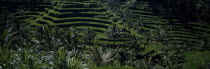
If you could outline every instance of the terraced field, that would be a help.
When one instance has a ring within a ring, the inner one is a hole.
[[[91,1],[75,2],[69,2],[61,1],[54,5],[40,5],[34,6],[34,8],[29,7],[27,6],[29,5],[25,6],[26,10],[30,10],[24,15],[18,16],[21,17],[23,19],[27,19],[24,21],[27,21],[34,27],[43,25],[56,26],[60,28],[68,29],[70,27],[74,27],[74,26],[78,29],[85,29],[90,28],[96,31],[96,37],[98,40],[97,44],[114,45],[126,45],[127,41],[127,38],[123,38],[121,37],[114,39],[107,35],[110,35],[107,33],[110,27],[111,28],[115,23],[109,18],[112,18],[112,13],[108,12],[102,5],[95,1]],[[27,9],[30,8],[32,9]],[[33,9],[36,8],[38,9]],[[126,33],[125,31],[124,33]]]
[[[197,47],[201,47],[208,42],[209,38],[210,30],[209,32],[210,28],[210,25],[208,23],[202,22],[192,22],[185,24],[178,22],[180,21],[175,20],[171,20],[171,24],[170,25],[172,29],[170,30],[171,34],[171,40],[175,40],[179,41],[177,43],[189,45],[195,46]]]
[[[138,33],[147,32],[151,30],[158,30],[162,29],[169,30],[169,35],[167,39],[169,41],[175,42],[179,44],[184,45],[199,46],[201,47],[203,44],[208,43],[210,34],[210,25],[208,23],[204,22],[196,22],[184,23],[176,19],[171,19],[160,16],[159,17],[159,13],[153,13],[155,12],[150,10],[151,8],[149,4],[148,6],[148,2],[143,2],[141,1],[137,2],[136,1],[135,5],[129,8],[135,15],[134,14],[134,18],[139,18],[143,19],[143,23],[138,25],[141,25],[141,31]],[[158,5],[157,8],[159,7]]]
[[[9,8],[19,8],[24,9],[29,11],[24,15],[18,16],[23,19],[27,19],[26,21],[30,22],[32,27],[33,26],[40,26],[42,25],[57,26],[61,28],[67,29],[70,27],[77,26],[77,29],[85,29],[90,28],[96,31],[97,35],[98,42],[99,44],[114,45],[127,45],[128,39],[128,37],[117,37],[114,41],[114,39],[109,37],[107,33],[110,29],[108,29],[114,25],[112,24],[115,24],[120,27],[126,29],[123,29],[122,33],[126,35],[131,35],[129,34],[134,33],[140,36],[145,36],[141,33],[143,32],[147,32],[153,30],[157,30],[157,31],[162,29],[169,30],[170,35],[169,36],[168,40],[172,41],[176,41],[176,43],[183,44],[187,44],[197,46],[201,46],[203,41],[204,42],[208,42],[209,38],[205,38],[209,36],[210,32],[210,26],[209,24],[204,22],[196,23],[195,22],[189,23],[183,23],[178,20],[174,19],[166,19],[163,17],[158,14],[160,13],[155,13],[152,11],[150,11],[151,7],[147,3],[149,2],[136,2],[133,7],[129,7],[130,10],[133,14],[132,18],[139,18],[143,20],[143,23],[139,23],[138,25],[141,30],[137,30],[132,28],[128,28],[127,26],[123,25],[121,20],[116,21],[112,21],[113,16],[113,12],[108,12],[107,9],[96,1],[71,2],[61,1],[57,3],[53,5],[48,4],[38,5],[28,5],[14,6],[10,6]],[[0,7],[4,9],[4,6]],[[6,5],[5,8],[8,8]],[[124,4],[124,2],[121,3]]]
[[[135,6],[129,7],[129,9],[133,15],[130,15],[134,17],[129,19],[137,18],[136,19],[138,22],[139,20],[138,24],[139,30],[138,28],[138,33],[145,36],[147,35],[144,35],[144,33],[152,31],[154,31],[167,30],[168,20],[163,18],[164,17],[159,16],[158,13],[154,13],[153,11],[149,10],[150,6],[146,3],[148,2],[141,2],[140,4],[140,0],[139,2],[137,2],[133,5]],[[144,8],[140,8],[143,6],[144,6]],[[150,33],[153,34],[155,33]]]

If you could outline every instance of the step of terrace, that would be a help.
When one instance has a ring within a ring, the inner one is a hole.
[[[170,34],[181,34],[185,35],[198,37],[202,37],[204,35],[193,33],[195,32],[185,31],[186,32],[180,31],[176,31],[172,30],[174,31],[170,31]]]
[[[84,3],[82,4],[61,4],[63,3],[57,5],[60,6],[63,8],[67,8],[71,7],[76,8],[95,8],[104,7],[97,3],[95,4]]]
[[[101,33],[103,33],[107,31],[109,29],[105,28],[96,27],[84,26],[77,26],[78,29],[84,29],[82,30],[90,28],[94,31],[95,31],[96,35],[101,35]]]
[[[178,37],[173,37],[173,36],[170,38],[168,39],[174,40],[187,41],[195,41],[196,42],[200,40],[201,39],[196,39],[186,38],[182,37],[184,38]]]
[[[101,12],[106,11],[106,9],[102,7],[96,8],[83,8],[79,7],[81,8],[77,8],[71,7],[65,8],[54,6],[53,6],[49,9],[53,9],[54,11],[65,12],[70,12],[68,11],[75,12],[80,12],[84,11],[82,12],[92,11]]]
[[[62,18],[58,18],[51,16],[50,16],[46,14],[45,14],[43,18],[44,19],[48,20],[53,21],[56,23],[66,22],[75,21],[91,21],[95,22],[93,21],[107,24],[111,24],[111,21],[110,20],[102,19],[94,17],[76,17]]]
[[[199,37],[191,35],[183,34],[170,34],[170,36],[178,37],[185,38],[195,39],[199,39]]]
[[[96,1],[84,1],[80,2],[72,1],[71,2],[65,1],[59,1],[59,3],[66,4],[85,4],[83,3],[92,4],[98,4],[98,2]]]
[[[43,19],[48,20],[50,20],[56,23],[70,22],[79,21],[84,21],[97,22],[107,24],[112,24],[112,22],[111,22],[107,20],[108,21],[98,18],[91,18],[83,17],[79,17],[65,18],[61,19],[57,18],[58,19],[47,17],[43,17]]]

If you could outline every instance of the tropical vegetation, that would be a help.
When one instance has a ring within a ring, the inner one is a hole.
[[[208,0],[165,0],[160,1],[154,0],[0,0],[0,65],[0,69],[210,69],[210,38],[209,9],[210,1]]]

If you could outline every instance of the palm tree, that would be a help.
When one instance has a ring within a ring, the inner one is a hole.
[[[13,62],[15,58],[15,57],[12,56],[15,54],[15,53],[10,50],[8,49],[10,48],[0,48],[0,56],[1,54],[0,61],[0,68],[4,68],[2,69],[8,68],[12,68],[10,69],[14,68],[16,67],[11,63],[15,63]]]
[[[5,48],[9,47],[11,42],[16,39],[14,38],[16,37],[15,34],[17,33],[11,33],[12,28],[9,28],[5,30],[4,29],[3,33],[0,34],[0,47]]]
[[[137,56],[140,55],[140,51],[144,50],[143,49],[140,45],[143,45],[145,41],[144,40],[143,38],[135,36],[136,35],[133,35],[129,37],[129,43],[128,41],[129,45],[129,46],[126,51],[129,52],[129,50],[132,54],[133,55]]]
[[[122,35],[123,31],[122,33],[123,28],[118,27],[117,24],[112,24],[112,26],[108,28],[110,29],[107,31],[108,35],[109,36],[113,38],[114,42],[115,45],[115,42],[116,38],[124,36]]]
[[[93,66],[97,65],[95,66],[99,67],[102,66],[113,65],[113,64],[115,60],[114,60],[117,56],[117,52],[116,54],[117,51],[113,49],[109,48],[105,48],[97,46],[93,46],[95,47],[91,47],[89,51],[88,49],[89,53],[86,53],[85,56],[86,60],[91,64],[88,65]]]
[[[9,47],[12,41],[16,39],[18,32],[19,28],[18,30],[16,29],[20,27],[16,27],[17,25],[16,24],[16,20],[18,23],[18,21],[14,16],[14,14],[6,13],[6,10],[4,13],[0,14],[0,30],[1,28],[0,33],[1,31],[0,36],[0,47]]]
[[[63,45],[62,40],[61,42],[61,37],[59,37],[64,35],[58,32],[61,31],[56,29],[58,28],[54,27],[54,28],[47,26],[42,26],[44,27],[40,27],[38,28],[36,33],[34,37],[38,38],[37,39],[43,47],[43,49],[47,50],[45,51],[55,50],[59,47]]]
[[[94,43],[95,38],[96,34],[94,30],[90,28],[87,28],[84,33],[85,37],[84,38],[86,44],[90,45]]]
[[[55,68],[62,69],[80,69],[84,68],[84,64],[81,60],[77,59],[79,58],[78,55],[80,54],[76,53],[76,55],[72,55],[75,53],[73,52],[72,54],[72,51],[68,52],[64,47],[62,47],[56,52],[52,53],[53,57],[52,61],[53,59],[53,64]]]
[[[70,27],[67,33],[64,37],[66,37],[65,41],[65,45],[66,43],[67,45],[68,50],[71,50],[78,51],[80,45],[79,45],[81,41],[82,37],[81,35],[81,31],[77,30],[77,28],[76,27],[72,27],[71,29]]]

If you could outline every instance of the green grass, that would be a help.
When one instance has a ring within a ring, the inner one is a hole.
[[[138,15],[142,17],[144,17],[147,18],[145,17],[150,18],[160,18],[162,17],[151,15],[147,15],[137,14],[133,14],[135,15],[139,16]]]
[[[47,17],[57,21],[62,20],[67,20],[71,19],[69,20],[78,19],[86,19],[91,21],[92,20],[96,20],[100,21],[111,22],[110,20],[98,18],[92,17],[76,17],[62,18],[57,18],[52,16],[46,15],[43,16],[46,17]]]
[[[54,22],[49,20],[45,20],[41,18],[38,18],[37,21],[40,21],[48,23],[50,25],[55,25],[55,23]]]
[[[47,13],[52,13],[60,15],[58,14],[75,14],[72,12],[62,12],[56,11],[52,9],[47,8],[45,9],[49,12]]]
[[[106,9],[102,7],[98,8],[63,8],[55,6],[52,6],[56,9],[61,10],[97,10]]]
[[[39,15],[24,15],[20,16],[16,16],[19,18],[24,17],[31,17],[38,18],[42,16]]]
[[[187,31],[184,32],[180,31],[176,31],[174,30],[169,32],[172,34],[176,34],[176,33],[189,35],[200,37],[203,35],[199,34],[198,34]]]
[[[175,31],[178,33],[182,33],[183,31],[186,32],[194,32],[191,34],[200,35],[204,33],[200,31],[194,31],[190,29],[184,29],[183,27],[179,27],[179,28],[173,30],[170,32]]]
[[[172,34],[169,36],[174,36],[182,38],[187,38],[194,39],[198,39],[199,37],[191,35],[181,34]]]
[[[110,24],[106,24],[97,22],[93,22],[83,21],[76,21],[74,22],[70,22],[58,23],[52,23],[52,25],[65,25],[77,23],[81,23],[94,24],[102,25],[107,26],[112,26]],[[51,23],[51,22],[50,21],[50,23]]]
[[[85,12],[80,12],[78,13],[85,14],[93,14],[104,15],[109,12],[104,11],[102,12],[89,11]]]
[[[94,27],[84,26],[77,26],[77,28],[86,29],[86,28],[90,28],[94,30],[95,29],[96,30],[107,31],[108,29],[98,27]],[[98,35],[99,35],[99,34],[98,33]]]
[[[98,15],[94,17],[98,17],[109,18],[108,16]]]
[[[209,28],[205,28],[196,26],[191,26],[194,28],[192,29],[197,29],[202,30],[208,32],[206,31],[210,31],[210,29]]]
[[[135,10],[131,10],[135,12],[144,13],[153,14],[153,12],[143,11]]]
[[[180,37],[172,37],[168,39],[178,40],[182,40],[191,41],[200,41],[197,39],[186,38]]]

